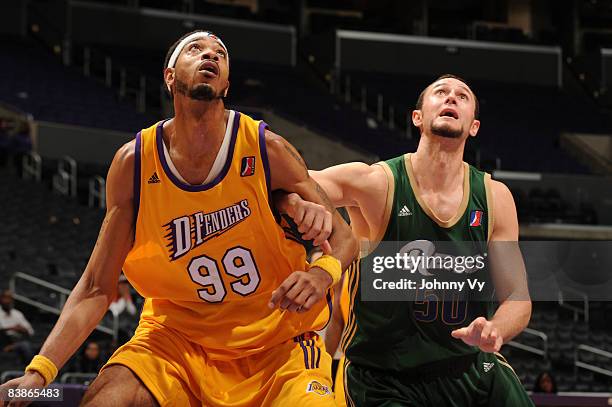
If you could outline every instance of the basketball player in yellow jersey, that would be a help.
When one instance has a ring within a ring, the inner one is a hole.
[[[326,195],[309,176],[305,164],[290,144],[267,129],[266,124],[225,108],[222,99],[228,88],[229,65],[228,50],[219,38],[208,32],[196,31],[181,38],[169,49],[163,77],[172,95],[176,116],[140,132],[135,140],[122,147],[115,156],[108,175],[107,213],[87,268],[69,298],[55,327],[24,375],[2,386],[25,388],[46,386],[99,322],[115,295],[118,277],[122,267],[129,281],[146,300],[138,329],[133,338],[114,353],[82,400],[84,406],[334,406],[331,390],[330,359],[314,330],[322,329],[329,317],[329,289],[357,254],[357,245],[349,228],[336,212],[333,217],[334,232],[329,239],[335,252],[307,265],[303,247],[285,238],[272,213],[270,195],[273,190],[295,192],[334,211]],[[26,404],[12,401],[10,406]]]

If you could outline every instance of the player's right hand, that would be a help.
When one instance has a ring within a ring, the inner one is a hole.
[[[33,371],[29,371],[22,376],[8,381],[0,386],[0,407],[24,407],[30,404],[30,401],[10,400],[8,396],[8,389],[27,389],[44,388],[44,378],[38,373]]]
[[[281,204],[282,208],[286,213],[296,224],[300,233],[302,233],[302,239],[307,240],[313,240],[313,245],[320,246],[325,254],[331,254],[332,250],[331,246],[327,240],[331,234],[332,230],[332,215],[325,206],[319,204],[304,200],[297,193],[290,193],[283,199]]]

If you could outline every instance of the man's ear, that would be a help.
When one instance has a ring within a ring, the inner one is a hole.
[[[480,126],[480,121],[478,120],[473,120],[473,121],[470,127],[469,134],[471,137],[475,137],[477,134],[479,130]]]
[[[223,98],[224,96],[224,98],[227,97],[230,86],[230,84],[228,80],[228,84],[224,92]]]
[[[423,122],[422,111],[420,110],[413,110],[412,115],[412,121],[415,127],[419,128],[422,126]]]
[[[166,68],[164,71],[164,79],[166,86],[167,90],[172,94],[171,88],[172,88],[175,78],[175,72],[174,68]]]

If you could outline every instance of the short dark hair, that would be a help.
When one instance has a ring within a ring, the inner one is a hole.
[[[416,104],[416,109],[421,110],[422,108],[424,95],[428,88],[434,83],[440,80],[445,79],[452,78],[450,79],[455,79],[464,83],[472,92],[475,101],[475,105],[474,118],[477,119],[479,118],[479,102],[477,97],[466,80],[456,75],[452,74],[443,74],[437,78],[430,84],[424,89],[423,89],[418,98]]]

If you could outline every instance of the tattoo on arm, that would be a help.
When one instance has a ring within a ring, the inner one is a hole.
[[[297,151],[293,148],[286,142],[284,142],[283,145],[285,149],[291,156],[293,158],[297,161],[307,174],[307,168],[305,163],[303,159]]]
[[[282,145],[289,154],[304,170],[306,177],[309,177],[308,170],[306,165],[303,159],[300,154],[296,151],[294,147],[289,144],[285,139]],[[323,201],[324,205],[332,212],[332,214],[336,212],[336,209],[333,203],[319,184],[315,182],[316,187],[315,188],[316,192]]]

